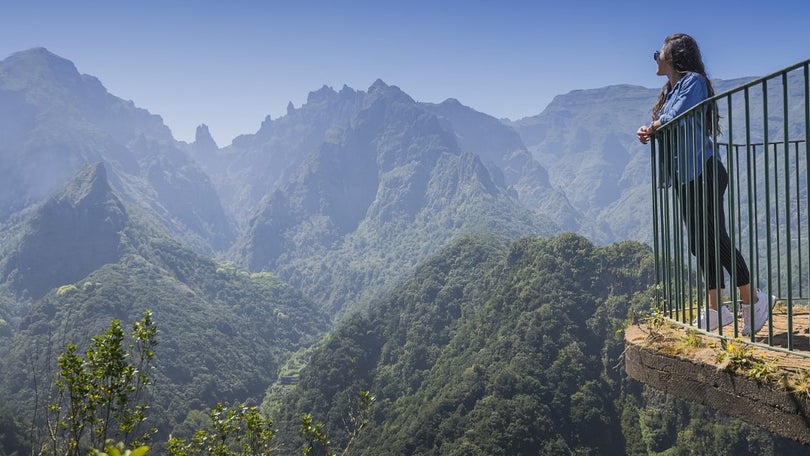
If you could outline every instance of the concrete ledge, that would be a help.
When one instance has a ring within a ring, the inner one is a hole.
[[[714,350],[703,349],[704,353],[685,355],[674,355],[666,353],[647,341],[646,335],[637,327],[630,327],[626,333],[625,367],[629,376],[656,389],[715,409],[782,436],[810,445],[810,400],[807,395],[790,392],[776,385],[765,384],[722,368],[712,361]]]

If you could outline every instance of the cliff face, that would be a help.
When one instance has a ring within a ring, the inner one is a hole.
[[[33,298],[39,298],[53,288],[76,281],[105,264],[116,261],[120,254],[119,247],[122,230],[128,221],[128,215],[122,203],[113,192],[106,178],[106,171],[102,163],[85,167],[64,190],[49,199],[36,210],[28,221],[16,250],[7,261],[0,277],[12,284],[12,288]]]

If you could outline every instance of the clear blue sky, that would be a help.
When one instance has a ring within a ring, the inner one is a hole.
[[[310,92],[326,85],[338,90],[344,85],[364,91],[378,78],[405,91],[418,101],[439,102],[451,97],[483,113],[514,119],[539,114],[556,94],[623,83],[652,87],[661,85],[651,56],[667,34],[684,31],[698,39],[711,77],[724,79],[764,75],[810,57],[810,2],[805,0],[739,1],[497,1],[272,1],[174,1],[170,0],[110,1],[0,1],[0,60],[18,51],[40,46],[74,62],[80,72],[98,77],[111,93],[163,117],[177,139],[192,141],[196,126],[206,122],[219,146],[228,145],[236,135],[255,132],[266,115],[276,118],[284,115],[289,100],[298,108]]]

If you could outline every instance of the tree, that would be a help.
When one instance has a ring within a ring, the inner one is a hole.
[[[209,412],[211,430],[198,429],[190,440],[174,437],[169,439],[167,451],[170,456],[265,456],[278,452],[274,445],[275,433],[272,420],[262,415],[257,406],[249,406],[240,403],[230,409],[219,404]],[[305,456],[335,456],[331,449],[328,435],[324,432],[322,423],[314,422],[311,415],[307,413],[301,416],[301,432],[305,442],[300,452]],[[350,411],[348,425],[351,438],[340,455],[347,455],[355,439],[368,423],[370,411],[375,399],[370,392],[362,390],[359,394],[356,410]]]
[[[169,456],[258,456],[271,454],[274,450],[272,445],[275,434],[272,420],[262,415],[256,406],[248,406],[244,404],[239,404],[231,408],[224,407],[221,403],[209,412],[212,430],[198,430],[189,441],[174,437],[170,438],[167,449]]]
[[[143,397],[152,381],[148,374],[155,353],[157,329],[152,320],[152,312],[147,310],[140,321],[133,323],[129,345],[125,345],[126,336],[120,320],[113,320],[105,333],[93,337],[83,356],[75,343],[69,343],[59,357],[53,402],[50,406],[46,424],[47,440],[40,444],[39,455],[68,456],[144,456],[150,448],[144,445],[157,430],[140,431],[139,426],[145,421],[148,404]],[[219,404],[209,412],[210,428],[196,431],[189,441],[170,437],[166,450],[170,456],[265,456],[275,452],[273,421],[261,413],[258,407],[240,403],[230,408]],[[322,430],[322,423],[314,423],[307,413],[302,419],[301,431],[308,441],[301,449],[302,454],[332,454],[327,436]],[[360,391],[358,404],[349,413],[349,441],[342,454],[347,454],[354,440],[368,423],[370,409],[375,399],[368,391]]]
[[[331,449],[331,443],[326,432],[323,430],[323,423],[315,423],[309,413],[304,413],[301,418],[301,433],[305,440],[305,444],[301,450],[304,456],[337,456]],[[349,413],[349,420],[346,424],[346,430],[349,435],[349,439],[340,455],[344,456],[348,455],[356,439],[369,422],[371,409],[376,400],[375,396],[366,390],[361,390],[358,395],[357,402],[353,408]]]
[[[146,420],[147,402],[141,402],[151,381],[148,373],[157,343],[156,330],[150,310],[146,310],[141,320],[134,323],[130,336],[130,345],[124,346],[126,337],[120,320],[114,320],[103,334],[94,336],[83,357],[75,344],[70,343],[59,357],[54,400],[50,406],[46,425],[47,439],[42,446],[40,454],[78,456],[91,450],[110,447],[109,441],[119,441],[128,446],[137,447],[148,441],[155,429],[140,431],[140,424]]]

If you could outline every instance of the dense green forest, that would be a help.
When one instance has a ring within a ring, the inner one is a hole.
[[[312,354],[295,387],[277,386],[267,394],[264,407],[278,418],[282,438],[293,436],[299,413],[310,412],[323,423],[337,444],[347,441],[346,418],[356,408],[358,391],[368,390],[377,396],[371,421],[356,442],[356,454],[429,455],[626,454],[802,454],[802,446],[693,405],[655,393],[625,376],[621,356],[624,346],[622,329],[633,312],[648,312],[651,298],[646,289],[652,278],[652,256],[648,247],[630,241],[599,248],[578,235],[566,234],[552,239],[526,238],[513,243],[481,236],[459,238],[453,245],[421,266],[414,277],[364,315],[358,314],[335,329]]]
[[[107,184],[103,166],[90,166],[60,192],[2,230],[7,241],[0,250],[6,253],[0,265],[0,292],[3,323],[0,328],[0,392],[3,408],[25,427],[40,428],[54,383],[57,357],[70,342],[84,349],[91,336],[100,332],[113,319],[133,321],[146,309],[152,309],[159,331],[154,370],[155,387],[151,391],[150,423],[159,429],[163,439],[196,410],[207,410],[219,402],[228,403],[261,397],[265,389],[277,379],[279,367],[291,353],[314,343],[329,327],[328,317],[310,300],[271,273],[239,271],[232,263],[214,261],[186,248],[137,211],[130,213]]]
[[[347,423],[361,411],[360,391],[370,391],[375,397],[366,427],[354,438],[351,454],[472,454],[477,455],[576,454],[804,454],[806,448],[711,411],[652,391],[625,376],[621,359],[624,344],[621,330],[634,312],[646,312],[650,306],[651,252],[647,246],[629,241],[601,248],[572,233],[553,238],[526,238],[516,241],[486,235],[464,236],[420,266],[414,276],[366,312],[349,317],[304,356],[308,362],[298,373],[298,385],[275,385],[266,391],[263,409],[275,422],[278,454],[292,454],[305,443],[300,438],[301,415],[307,413],[323,424],[334,449],[346,446],[353,430]],[[156,381],[150,414],[159,428],[158,440],[167,438],[167,429],[185,438],[204,425],[203,416],[213,400],[229,402],[262,395],[259,389],[275,381],[260,372],[277,372],[285,333],[249,332],[251,325],[277,320],[279,309],[241,308],[244,317],[208,320],[218,327],[207,334],[204,312],[224,312],[224,308],[179,300],[151,289],[162,278],[146,265],[137,277],[140,287],[111,268],[100,271],[80,287],[68,287],[46,297],[15,337],[2,339],[7,353],[3,358],[19,366],[16,376],[5,376],[3,396],[13,398],[0,414],[3,451],[28,448],[31,416],[10,410],[34,410],[31,400],[43,395],[20,387],[38,383],[44,392],[52,378],[47,359],[59,349],[55,341],[88,338],[75,323],[108,312],[127,318],[143,306],[154,306],[161,337],[156,352]],[[240,273],[233,267],[193,262],[196,256],[171,245],[157,244],[167,267],[184,280],[176,286],[203,294],[205,289],[218,290],[219,297],[253,296],[241,302],[260,302],[265,291],[286,289],[270,276]],[[188,343],[217,347],[204,352],[182,349]],[[64,322],[50,329],[46,321]],[[190,304],[197,312],[180,309]],[[286,358],[295,346],[287,344]]]

